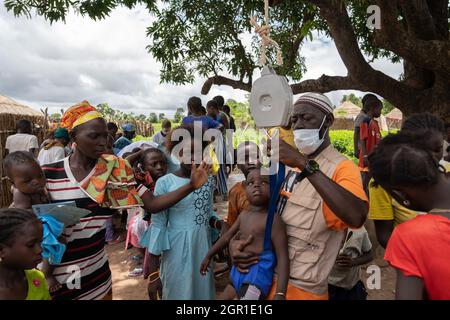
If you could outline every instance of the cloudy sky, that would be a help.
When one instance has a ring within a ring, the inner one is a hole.
[[[65,24],[57,23],[51,25],[40,17],[34,17],[30,20],[23,17],[15,18],[12,13],[8,13],[0,0],[0,93],[35,108],[49,107],[51,114],[85,99],[94,105],[105,102],[123,111],[147,115],[151,112],[163,112],[167,115],[172,115],[177,107],[184,106],[189,96],[200,95],[200,89],[205,79],[197,78],[194,84],[182,86],[160,84],[159,75],[160,65],[146,51],[149,40],[146,36],[146,30],[153,18],[142,8],[129,9],[119,8],[106,20],[96,22],[76,15],[69,16]],[[315,40],[304,44],[301,54],[305,56],[308,70],[304,79],[319,77],[323,74],[332,75],[346,75],[346,70],[332,41]],[[240,101],[245,101],[246,92],[225,87],[213,86],[208,97],[202,97],[205,104],[207,99],[219,94]],[[374,67],[396,78],[401,74],[401,66],[392,64],[387,61],[381,60],[374,63]],[[339,103],[344,91],[338,91],[328,94],[335,104]]]

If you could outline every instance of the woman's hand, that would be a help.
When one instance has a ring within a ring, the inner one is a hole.
[[[211,166],[202,161],[200,165],[198,167],[192,162],[190,181],[191,186],[195,189],[197,189],[201,187],[207,182]]]
[[[259,258],[255,253],[244,252],[244,250],[247,246],[253,242],[253,236],[249,235],[247,239],[241,241],[239,238],[240,233],[238,232],[233,238],[230,242],[229,247],[229,251],[233,264],[237,266],[238,271],[244,273],[249,273],[249,267],[254,264],[258,262]]]
[[[203,260],[201,264],[200,271],[201,275],[205,276],[207,271],[208,272],[210,268],[211,257],[207,256],[203,259]]]

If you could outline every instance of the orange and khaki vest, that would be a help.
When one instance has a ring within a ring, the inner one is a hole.
[[[328,289],[328,277],[337,257],[344,235],[343,231],[335,231],[327,227],[323,211],[323,200],[308,179],[304,179],[295,185],[282,211],[281,216],[286,225],[288,240],[290,267],[290,284],[303,290],[317,294],[326,294]],[[319,165],[322,172],[331,179],[338,164],[347,159],[333,147],[329,146],[314,159]]]

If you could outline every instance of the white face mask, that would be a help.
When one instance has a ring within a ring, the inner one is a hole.
[[[325,136],[328,129],[324,132],[322,139],[321,140],[319,134],[321,129],[325,122],[326,116],[324,116],[322,123],[319,129],[299,129],[293,131],[295,144],[300,152],[306,155],[309,155],[315,152],[321,145],[324,141]]]

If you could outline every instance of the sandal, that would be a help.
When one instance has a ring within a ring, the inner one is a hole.
[[[130,258],[134,261],[139,261],[143,260],[143,256],[139,255],[135,255]]]
[[[143,268],[141,267],[136,267],[136,268],[129,272],[128,275],[130,277],[139,277],[143,275]]]

